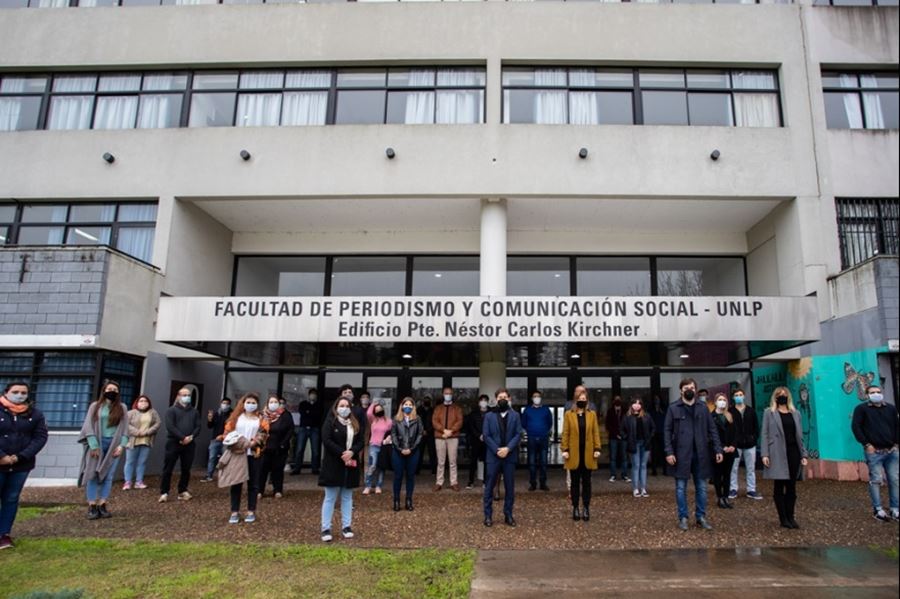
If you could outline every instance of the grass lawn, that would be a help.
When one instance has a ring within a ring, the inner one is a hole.
[[[44,515],[62,512],[76,509],[80,506],[68,505],[61,505],[59,506],[46,507],[42,506],[20,506],[17,513],[16,522],[22,522],[40,517]]]
[[[83,590],[85,598],[213,597],[220,599],[231,597],[384,597],[447,598],[468,596],[474,565],[475,551],[350,549],[341,547],[289,546],[211,543],[163,543],[138,541],[60,538],[60,539],[18,539],[15,549],[0,553],[0,597],[25,597],[37,591]]]

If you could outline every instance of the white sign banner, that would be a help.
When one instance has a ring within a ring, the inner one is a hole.
[[[816,298],[812,297],[483,297],[161,297],[156,338],[160,341],[263,341],[334,342],[379,341],[402,342],[462,341],[483,342],[580,341],[811,341],[820,338]]]

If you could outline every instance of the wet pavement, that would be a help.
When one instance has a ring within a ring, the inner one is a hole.
[[[831,547],[813,548],[782,548],[691,549],[604,551],[481,551],[478,556],[471,594],[472,599],[522,599],[552,596],[556,598],[637,596],[694,597],[790,597],[794,599],[809,597],[887,598],[898,599],[898,561],[880,552],[864,548]]]

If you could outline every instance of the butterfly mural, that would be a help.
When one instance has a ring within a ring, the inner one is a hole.
[[[845,381],[842,385],[842,389],[846,395],[851,395],[855,387],[857,398],[861,401],[867,401],[866,389],[875,379],[875,373],[870,371],[866,373],[858,372],[854,368],[849,362],[844,362],[844,371]]]

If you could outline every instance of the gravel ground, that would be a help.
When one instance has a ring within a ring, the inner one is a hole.
[[[384,494],[363,496],[356,490],[353,528],[357,537],[351,541],[337,540],[337,544],[364,547],[410,548],[437,547],[488,549],[640,549],[757,546],[867,546],[897,547],[900,537],[897,523],[882,523],[872,519],[866,484],[858,482],[808,481],[798,484],[797,517],[801,530],[780,529],[771,499],[771,481],[761,481],[759,490],[767,499],[758,501],[739,496],[732,511],[717,508],[711,486],[709,516],[716,530],[680,532],[676,527],[673,479],[650,476],[650,498],[635,499],[627,482],[608,483],[605,470],[595,474],[591,522],[572,522],[562,471],[551,471],[550,492],[527,492],[527,472],[518,472],[515,515],[519,525],[515,530],[502,524],[502,503],[495,503],[495,526],[489,530],[482,525],[481,489],[431,492],[433,478],[424,472],[418,478],[414,513],[391,511],[390,472]],[[261,498],[255,525],[228,525],[229,505],[228,490],[216,488],[215,483],[200,483],[198,470],[190,482],[194,500],[157,504],[157,479],[148,479],[149,489],[123,492],[117,484],[109,503],[113,518],[88,522],[82,509],[60,512],[15,525],[15,537],[52,537],[57,536],[131,538],[171,541],[232,541],[294,543],[318,543],[322,492],[312,475],[287,476],[285,498]],[[25,505],[82,504],[83,490],[71,488],[26,488],[21,499]]]

